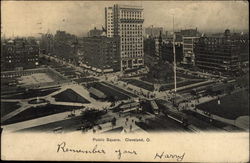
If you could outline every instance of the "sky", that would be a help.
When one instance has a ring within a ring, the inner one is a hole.
[[[41,33],[49,32],[54,34],[56,30],[64,30],[72,34],[80,36],[95,27],[101,29],[102,25],[104,26],[104,8],[115,4],[138,5],[144,7],[144,27],[148,27],[152,25],[156,27],[164,27],[167,31],[172,31],[173,21],[172,16],[174,13],[175,21],[175,30],[193,28],[197,27],[199,31],[203,32],[214,31],[223,31],[227,28],[233,30],[240,31],[249,29],[249,12],[248,8],[249,3],[246,1],[91,1],[32,1],[1,1],[1,34],[6,37],[17,36],[37,36]]]

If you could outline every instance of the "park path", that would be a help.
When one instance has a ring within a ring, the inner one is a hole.
[[[20,99],[1,99],[1,102],[22,102],[22,100]]]
[[[20,130],[33,127],[42,125],[58,121],[65,119],[71,112],[72,111],[67,111],[69,112],[66,112],[55,114],[34,119],[21,122],[16,123],[3,126],[2,127],[3,129],[11,132],[13,131]]]
[[[88,91],[80,85],[72,84],[65,84],[67,85],[63,85],[61,89],[41,98],[46,100],[49,101],[50,104],[58,105],[75,106],[79,106],[95,108],[99,110],[103,109],[103,107],[108,107],[112,103],[108,102],[100,102],[90,97]],[[88,104],[71,102],[58,102],[51,96],[53,96],[66,90],[67,89],[71,89],[73,90],[91,102],[91,103]],[[11,118],[22,112],[31,107],[34,107],[46,105],[46,103],[36,104],[30,104],[27,102],[35,98],[33,96],[32,98],[26,99],[4,99],[1,101],[8,102],[20,102],[21,106],[21,107],[13,111],[2,117],[1,122],[6,121],[6,120]]]

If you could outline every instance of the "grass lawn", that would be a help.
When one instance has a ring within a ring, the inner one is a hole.
[[[105,94],[108,98],[108,99],[112,99],[116,101],[117,100],[125,100],[130,98],[129,96],[122,93],[117,90],[113,89],[110,89],[112,88],[106,86],[103,84],[97,82],[95,83],[90,83],[86,86],[89,87],[93,87],[99,90]]]
[[[45,106],[35,107],[31,107],[18,114],[11,118],[7,120],[2,123],[3,125],[15,123],[24,121],[29,120],[46,116],[58,113],[69,111],[80,108],[80,107],[73,106],[69,106],[55,105],[49,104]]]
[[[123,81],[127,82],[128,83],[136,86],[147,90],[150,91],[154,91],[154,86],[151,84],[146,83],[140,80],[134,79],[124,79]]]
[[[244,90],[244,91],[237,92],[233,94],[225,96],[226,97],[221,98],[221,104],[218,104],[217,100],[215,100],[205,103],[198,105],[197,106],[198,109],[206,111],[212,114],[213,114],[229,119],[233,120],[240,116],[249,115],[249,95],[248,90]]]
[[[169,84],[174,82],[174,78],[172,77],[170,77],[166,79],[162,79],[160,80],[156,78],[150,78],[146,76],[145,76],[140,79],[143,81],[145,81],[150,83],[163,84]],[[184,80],[182,78],[178,78],[177,76],[177,82]]]
[[[194,75],[191,75],[183,73],[178,73],[177,71],[177,76],[182,77],[188,79],[205,79],[202,77],[198,77]]]
[[[217,120],[212,120],[214,121],[210,122],[210,118],[207,117],[193,111],[189,110],[184,110],[183,112],[189,116],[187,117],[192,116],[202,121],[203,124],[200,123],[198,124],[200,128],[206,129],[207,128],[210,126],[213,126],[217,128],[222,128],[228,126],[228,124],[222,122]],[[196,125],[195,123],[194,125]]]
[[[74,71],[74,69],[73,68],[65,67],[59,67],[61,68],[56,68],[54,69],[60,72],[67,72]]]
[[[2,117],[15,110],[19,108],[20,107],[19,102],[1,102],[1,117]]]
[[[185,130],[182,126],[175,121],[171,119],[164,117],[159,118],[161,119],[151,119],[147,120],[147,123],[143,122],[136,122],[136,125],[145,130],[149,132],[168,131],[171,131],[169,132],[176,131],[180,131],[184,132]]]
[[[73,71],[67,71],[63,72],[64,76],[76,76],[76,73]]]
[[[25,88],[21,87],[11,86],[2,86],[1,84],[1,96],[6,95],[10,95],[18,93],[21,93],[25,91]],[[2,96],[1,98],[3,98]]]
[[[108,86],[113,88],[114,89],[119,91],[129,96],[134,97],[138,97],[138,96],[124,90],[115,86],[105,82],[101,82],[104,84],[108,85]]]
[[[54,97],[56,101],[61,102],[70,102],[85,103],[91,103],[88,100],[81,96],[77,93],[71,89],[66,89],[66,90],[60,93],[53,96]]]

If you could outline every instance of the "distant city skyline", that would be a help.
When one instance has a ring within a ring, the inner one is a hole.
[[[248,3],[244,1],[215,1],[217,2],[207,1],[203,2],[199,1],[179,1],[175,2],[171,1],[109,1],[96,1],[92,2],[86,1],[40,1],[36,2],[30,1],[1,1],[1,17],[2,23],[1,25],[2,31],[1,35],[6,37],[19,36],[39,36],[39,33],[44,33],[49,32],[54,34],[58,30],[63,30],[75,35],[80,36],[87,33],[91,29],[95,27],[99,28],[104,27],[104,12],[104,8],[116,4],[123,4],[141,6],[144,8],[144,19],[145,17],[144,27],[154,26],[155,27],[163,27],[165,30],[172,31],[172,15],[175,14],[175,29],[178,30],[197,27],[200,32],[221,32],[227,28],[231,30],[239,31],[248,30],[249,13],[248,12]]]

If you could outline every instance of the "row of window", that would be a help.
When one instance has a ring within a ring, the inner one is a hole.
[[[127,19],[132,20],[130,19],[135,20],[139,20],[137,19],[141,20],[143,18],[140,16],[136,17],[130,16],[121,16],[120,19]]]
[[[132,47],[133,46],[138,47],[142,47],[143,45],[138,43],[137,45],[132,43],[121,43],[122,48],[123,47],[128,47],[126,46],[130,47],[128,46]]]
[[[124,36],[123,34],[121,37],[121,41],[143,41],[143,38],[141,37],[127,37],[129,36],[125,37]]]
[[[142,28],[125,28],[127,27],[123,28],[119,28],[119,26],[117,29],[122,32],[123,30],[124,32],[131,31],[135,31],[142,32]],[[112,24],[108,24],[107,26],[108,28],[112,28],[115,26]]]
[[[123,47],[127,46],[130,47],[128,46],[132,47],[133,46],[138,47],[142,47],[143,45],[138,43],[136,46],[136,44],[128,43],[121,43],[122,48]]]
[[[138,27],[142,28],[142,24],[120,24],[121,27]]]
[[[131,38],[138,37],[142,37],[142,34],[136,34],[138,35],[133,34],[135,35],[129,34],[131,35],[121,35],[122,39],[124,37],[125,38],[129,38],[127,37]]]
[[[135,44],[135,43],[143,45],[141,44],[143,44],[143,40],[139,39],[126,38],[128,39],[124,38],[124,40],[122,37],[121,42],[121,44]]]
[[[142,48],[133,48],[127,47],[123,47],[122,46],[121,51],[136,51],[135,53],[139,52],[138,51],[142,51]]]
[[[143,45],[140,43],[129,43],[131,42],[128,43],[124,42],[126,43],[122,42],[121,44],[122,48],[124,46],[128,46],[141,47],[142,49]]]
[[[122,58],[130,58],[143,57],[142,55],[123,55]]]
[[[121,30],[120,33],[125,35],[126,34],[142,34],[142,31],[140,30]]]
[[[121,54],[124,55],[130,54],[131,55],[142,55],[143,54],[143,50],[138,50],[136,51],[121,51]]]
[[[136,60],[138,59],[133,60],[133,62],[134,64],[139,63],[139,64],[143,63],[143,60],[141,59]],[[122,60],[123,67],[126,67],[126,65],[129,61],[127,60]],[[131,59],[130,61],[131,62]]]
[[[133,12],[129,11],[121,11],[120,14],[121,17],[140,17],[143,15],[141,14],[143,13],[139,12],[134,11],[136,12],[131,11]]]
[[[134,54],[132,53],[137,54],[142,54],[143,53],[143,49],[136,49],[138,50],[132,49],[128,49],[130,50],[122,51],[121,50],[122,54],[131,54],[129,53]]]
[[[133,30],[134,31],[135,30],[142,31],[142,27],[121,27],[119,28],[118,26],[118,29],[122,30],[126,30],[124,31],[129,30]]]

